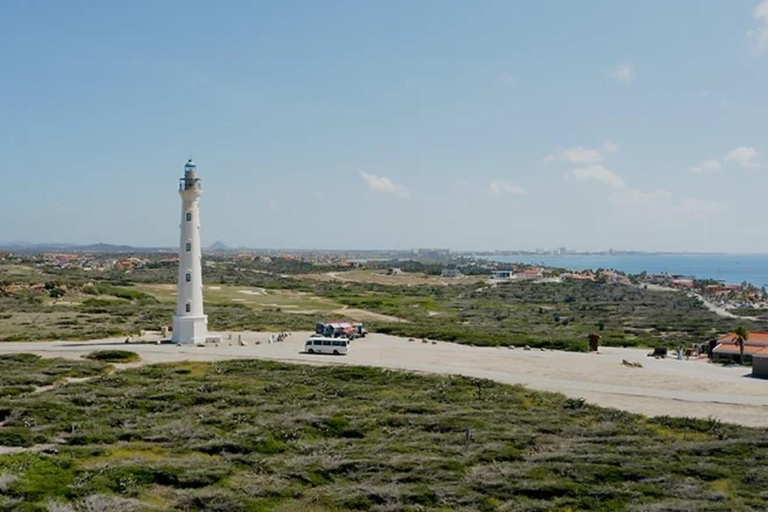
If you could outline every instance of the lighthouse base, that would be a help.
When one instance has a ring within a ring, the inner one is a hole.
[[[174,315],[173,320],[173,329],[172,342],[180,344],[187,344],[204,345],[207,337],[207,315],[195,316],[184,316]]]

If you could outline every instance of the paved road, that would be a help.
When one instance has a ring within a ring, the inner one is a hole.
[[[599,354],[496,348],[471,347],[442,342],[424,344],[392,336],[374,334],[363,340],[356,340],[348,356],[327,356],[302,354],[303,345],[308,333],[296,333],[283,343],[268,344],[269,333],[239,333],[247,346],[239,346],[236,332],[230,342],[226,332],[220,346],[194,347],[134,343],[126,345],[119,339],[84,342],[1,343],[0,353],[30,352],[49,357],[78,358],[96,349],[125,348],[135,351],[148,363],[188,360],[207,361],[240,358],[255,358],[288,361],[306,364],[355,364],[443,374],[458,374],[487,378],[505,383],[526,385],[534,389],[560,392],[572,397],[582,397],[593,403],[652,416],[663,415],[719,418],[724,421],[746,425],[768,427],[768,381],[751,378],[746,368],[726,368],[700,361],[657,360],[647,357],[645,350],[606,348]],[[627,367],[621,363],[623,359],[642,363],[642,368]]]

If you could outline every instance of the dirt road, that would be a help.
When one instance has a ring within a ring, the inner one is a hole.
[[[1,343],[0,353],[32,352],[48,357],[78,358],[96,349],[114,348],[135,350],[147,363],[187,360],[208,361],[241,358],[258,358],[310,364],[354,364],[433,373],[456,374],[487,378],[505,383],[526,385],[533,389],[560,392],[572,397],[582,397],[595,404],[652,416],[663,415],[719,418],[724,421],[746,425],[768,427],[768,381],[750,378],[748,368],[726,368],[700,361],[657,360],[647,357],[645,350],[606,348],[599,354],[496,348],[469,347],[446,342],[426,343],[378,334],[354,342],[348,356],[321,356],[301,353],[308,333],[295,333],[283,343],[267,344],[270,333],[248,333],[223,334],[224,341],[218,346],[194,347],[134,343],[127,345],[118,339],[83,342]],[[622,364],[623,359],[643,364],[642,368],[629,367]],[[239,334],[247,346],[237,344]]]

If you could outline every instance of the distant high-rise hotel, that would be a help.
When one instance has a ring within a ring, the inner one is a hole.
[[[207,336],[207,318],[203,310],[203,293],[200,227],[199,200],[202,194],[201,180],[197,176],[196,166],[190,159],[184,167],[184,177],[180,179],[179,192],[182,202],[180,232],[179,265],[177,292],[177,309],[173,319],[173,342],[183,344],[204,344]]]

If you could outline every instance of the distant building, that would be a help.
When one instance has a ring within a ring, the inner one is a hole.
[[[447,278],[459,278],[463,277],[463,274],[457,269],[443,269],[441,275],[442,277]]]
[[[134,257],[131,257],[115,262],[115,267],[117,270],[128,271],[142,268],[147,264],[147,260],[142,259]]]
[[[534,267],[525,269],[521,272],[515,273],[512,279],[525,280],[532,280],[539,279],[543,278],[543,270],[539,268]]]
[[[515,274],[514,270],[498,270],[492,272],[490,279],[493,281],[498,281],[511,280]]]
[[[493,271],[490,280],[493,281],[513,281],[536,280],[541,280],[544,276],[544,270],[536,267],[532,267],[521,270],[499,270]]]
[[[768,357],[768,332],[757,331],[749,332],[749,337],[744,343],[744,362],[748,363],[758,356]],[[717,340],[717,344],[713,350],[712,357],[713,361],[725,361],[730,360],[737,362],[740,357],[740,349],[736,341],[736,335],[732,332],[721,337]]]
[[[389,268],[386,273],[387,276],[394,276],[402,273],[402,269],[395,267],[391,267],[393,268]]]
[[[450,249],[419,248],[413,250],[413,254],[421,258],[430,259],[444,259],[450,257],[451,252]]]
[[[620,274],[612,270],[605,270],[600,273],[600,277],[605,279],[607,283],[612,284],[623,284],[627,285],[631,284],[631,281],[626,275]]]
[[[563,276],[574,280],[581,281],[595,281],[595,275],[588,271],[587,272],[571,274],[566,274]]]

